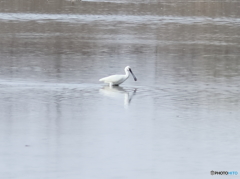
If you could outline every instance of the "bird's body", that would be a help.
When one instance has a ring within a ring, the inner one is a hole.
[[[99,80],[100,81],[104,82],[105,83],[109,83],[110,85],[110,82],[112,86],[114,86],[118,85],[122,83],[126,80],[128,79],[129,75],[113,75],[106,77]]]
[[[125,73],[127,74],[123,75],[113,75],[106,77],[100,79],[99,81],[106,83],[107,83],[111,86],[117,86],[119,85],[129,78],[130,72],[133,76],[135,81],[137,81],[137,79],[132,72],[130,67],[128,66],[126,67],[125,68]]]

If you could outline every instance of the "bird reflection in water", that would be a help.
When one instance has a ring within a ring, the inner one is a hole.
[[[124,107],[128,107],[130,104],[132,100],[134,95],[135,95],[137,91],[136,87],[135,89],[130,91],[128,89],[128,91],[123,88],[119,86],[105,86],[99,90],[100,94],[101,94],[108,97],[116,99],[120,99],[124,98]]]

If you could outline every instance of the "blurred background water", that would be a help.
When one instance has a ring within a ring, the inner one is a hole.
[[[24,0],[0,0],[0,147],[0,171],[2,179],[66,179],[94,179],[99,178],[114,179],[137,178],[141,179],[178,178],[211,178],[210,171],[240,171],[240,149],[239,145],[240,127],[239,99],[240,75],[240,3],[236,1],[209,1],[205,0],[179,1],[148,1],[144,0],[124,1],[115,0],[103,1]],[[128,64],[138,79],[136,83],[131,77],[119,87],[110,88],[98,82],[98,79],[116,73],[121,75]]]

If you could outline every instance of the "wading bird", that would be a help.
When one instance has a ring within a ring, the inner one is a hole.
[[[133,73],[130,67],[128,66],[126,67],[125,68],[125,73],[127,74],[123,75],[113,75],[106,77],[100,79],[99,81],[106,83],[110,84],[108,85],[111,86],[117,86],[124,82],[126,80],[127,80],[130,74],[131,73],[135,81],[137,81],[137,79]]]

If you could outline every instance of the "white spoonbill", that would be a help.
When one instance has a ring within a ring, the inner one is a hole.
[[[133,73],[130,67],[131,66],[126,66],[125,69],[125,73],[127,74],[123,75],[113,75],[103,78],[102,78],[98,81],[101,81],[105,83],[109,83],[110,86],[117,86],[119,85],[129,78],[130,73],[131,73],[135,81],[137,81],[137,79]]]

